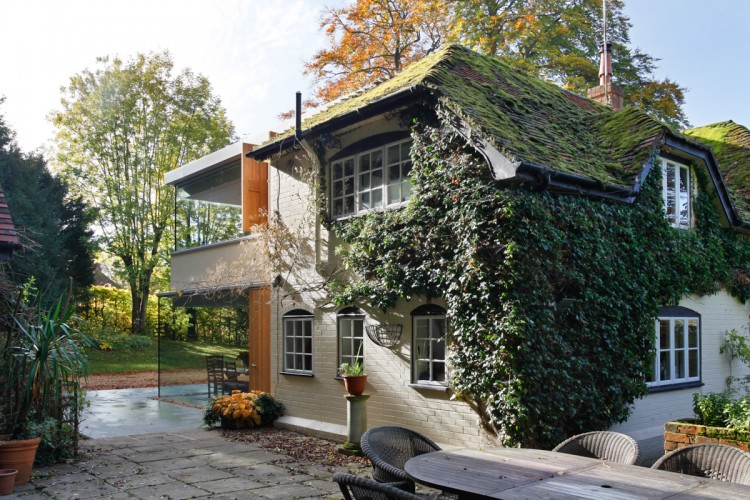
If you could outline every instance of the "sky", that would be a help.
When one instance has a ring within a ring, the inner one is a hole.
[[[257,143],[266,139],[268,131],[284,129],[277,118],[279,113],[293,108],[295,91],[303,91],[303,97],[312,95],[311,80],[303,75],[303,63],[325,44],[325,36],[318,31],[321,8],[340,6],[345,0],[0,0],[0,96],[7,98],[0,110],[15,133],[21,150],[47,152],[55,133],[46,116],[59,107],[60,90],[76,72],[96,67],[96,57],[110,55],[127,59],[139,52],[170,50],[177,70],[189,68],[208,77],[234,125],[238,136]],[[697,126],[730,119],[750,127],[750,105],[744,93],[750,81],[750,68],[745,59],[748,47],[746,28],[750,30],[750,0],[625,0],[625,13],[631,18],[631,44],[660,59],[656,77],[672,79],[688,90],[684,109],[692,125]]]

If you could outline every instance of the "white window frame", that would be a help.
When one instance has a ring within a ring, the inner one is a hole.
[[[412,379],[414,384],[426,385],[448,386],[447,348],[447,322],[445,314],[423,314],[417,313],[412,316]],[[428,348],[426,353],[419,352],[420,340],[419,334],[420,330],[420,324],[426,323],[427,330],[427,342]],[[442,323],[442,336],[433,336],[438,327]],[[422,367],[426,364],[427,368],[427,378],[423,378],[425,371]],[[441,372],[443,380],[436,380]]]
[[[689,166],[673,160],[665,158],[661,158],[662,168],[662,189],[664,213],[671,226],[680,229],[689,229],[692,225],[692,198],[693,190],[692,173]],[[670,170],[674,172],[670,183],[669,174]],[[684,215],[682,210],[677,211],[680,205],[684,206]]]
[[[339,219],[371,211],[375,211],[400,206],[407,202],[411,194],[411,183],[410,179],[411,163],[410,154],[412,139],[406,138],[363,151],[330,162],[330,213],[332,219]],[[380,185],[373,186],[374,173],[380,171]],[[373,160],[380,155],[380,164],[373,167]]]
[[[655,355],[652,365],[651,380],[647,380],[647,386],[652,387],[660,387],[690,383],[699,383],[701,379],[701,325],[700,316],[696,314],[689,314],[685,315],[660,315],[655,323]],[[690,325],[695,327],[695,335],[691,344]],[[682,367],[683,373],[679,373]]]
[[[313,315],[302,311],[295,311],[283,316],[284,355],[284,373],[311,375],[313,372]]]
[[[353,363],[358,362],[364,366],[364,328],[365,314],[352,309],[341,311],[337,316],[338,356],[338,367],[343,363],[355,364]]]

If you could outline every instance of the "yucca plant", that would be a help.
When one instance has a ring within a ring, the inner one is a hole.
[[[87,359],[82,347],[91,343],[82,333],[69,325],[72,315],[72,306],[61,297],[48,310],[37,304],[36,309],[12,315],[17,330],[10,336],[10,343],[6,343],[3,371],[7,381],[6,393],[7,397],[6,403],[12,403],[6,414],[6,427],[11,423],[13,435],[21,435],[25,431],[27,420],[31,417],[38,423],[50,418],[61,420],[64,410],[64,400],[67,396],[66,392],[73,387],[78,388],[80,377],[85,376]]]

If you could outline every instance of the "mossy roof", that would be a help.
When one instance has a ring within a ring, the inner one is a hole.
[[[711,147],[720,167],[721,172],[731,200],[739,216],[746,221],[750,221],[750,129],[731,121],[726,121],[697,128],[686,130],[685,134]]]
[[[510,158],[548,167],[563,172],[588,177],[606,184],[632,187],[645,162],[668,128],[635,107],[616,111],[513,68],[494,57],[484,56],[458,45],[448,45],[408,67],[392,79],[332,105],[302,123],[302,130],[309,130],[407,89],[426,89],[432,97]],[[293,132],[289,131],[273,139],[268,145],[277,143]]]

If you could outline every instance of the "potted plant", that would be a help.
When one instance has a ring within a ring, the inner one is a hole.
[[[43,430],[51,425],[57,430],[56,435],[72,435],[63,429],[71,426],[60,420],[60,416],[78,409],[79,400],[72,402],[68,391],[72,386],[79,387],[79,377],[84,374],[86,359],[81,346],[88,340],[69,324],[72,316],[72,307],[60,297],[49,309],[43,309],[41,305],[30,307],[20,298],[10,301],[8,293],[3,293],[0,315],[4,336],[0,341],[0,434],[9,434],[11,438],[0,442],[0,469],[18,469],[15,484],[28,482],[42,434],[53,436],[49,431],[45,434]],[[55,455],[66,448],[62,442],[46,442],[41,445],[45,450],[47,462],[52,462],[61,457]]]
[[[269,394],[261,391],[242,392],[234,389],[233,393],[215,397],[205,408],[203,419],[205,425],[210,426],[220,423],[223,428],[237,429],[248,428],[270,424],[283,414],[284,406]]]
[[[359,396],[364,393],[366,386],[367,376],[364,371],[364,365],[358,360],[352,363],[342,363],[339,367],[339,372],[343,379],[345,388],[350,395]]]

